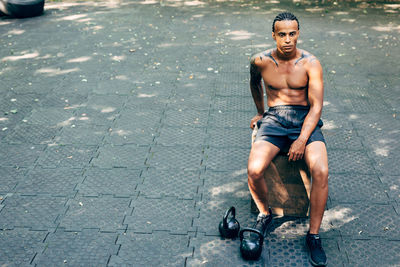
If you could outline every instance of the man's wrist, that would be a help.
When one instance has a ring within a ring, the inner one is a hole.
[[[297,140],[298,140],[303,143],[306,143],[308,139],[309,138],[307,138],[303,136],[299,136]]]

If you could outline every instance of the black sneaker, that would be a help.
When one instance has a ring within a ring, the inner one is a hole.
[[[322,246],[321,240],[319,234],[311,234],[307,232],[306,240],[306,244],[308,248],[309,252],[309,259],[313,266],[326,266],[327,262],[327,258]]]
[[[252,228],[258,230],[265,238],[266,234],[266,230],[271,226],[272,219],[272,216],[271,209],[269,209],[269,215],[259,214],[256,222]],[[253,235],[255,235],[254,233]],[[258,239],[258,236],[257,237]]]

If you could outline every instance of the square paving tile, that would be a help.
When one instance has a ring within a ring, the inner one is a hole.
[[[43,125],[34,125],[25,123],[17,125],[13,130],[12,129],[7,136],[4,141],[11,144],[22,144],[26,143],[35,144],[48,144],[53,142],[53,138],[58,134],[59,130],[55,128],[51,127],[47,127]]]
[[[232,147],[251,148],[251,137],[252,131],[249,127],[248,129],[244,128],[234,128],[212,127],[208,127],[207,132],[208,138],[207,143],[212,147]]]
[[[328,151],[330,148],[335,149],[345,149],[350,148],[355,150],[359,150],[363,149],[362,138],[358,136],[357,132],[353,129],[354,130],[344,129],[340,129],[326,130],[323,126],[322,130],[324,137],[326,141],[326,144]]]
[[[116,146],[107,144],[99,148],[98,157],[94,158],[92,162],[93,166],[103,168],[122,167],[134,169],[143,168],[148,155],[149,147],[145,146],[130,145]]]
[[[115,243],[117,237],[117,233],[103,233],[93,230],[89,230],[81,232],[65,232],[61,230],[58,230],[54,233],[50,233],[44,242],[45,249],[38,254],[34,260],[34,264],[41,266],[61,266],[65,265],[70,266],[107,266],[107,263],[111,255],[115,255],[118,251],[118,247]]]
[[[202,200],[209,200],[237,198],[248,199],[250,202],[250,192],[248,188],[247,175],[247,169],[240,170],[224,171],[223,172],[213,171],[208,169],[206,172],[201,175],[202,180],[204,180],[204,186],[200,187],[200,191],[202,195]]]
[[[3,151],[3,153],[0,153],[0,166],[9,167],[28,167],[33,166],[36,161],[44,152],[45,146],[43,145],[16,144],[15,145],[5,144],[0,144],[0,151]]]
[[[136,188],[137,188],[137,184],[141,182],[143,178],[140,178],[141,170],[137,170],[122,168],[103,169],[99,168],[88,168],[85,172],[84,177],[85,175],[84,181],[80,184],[78,184],[76,188],[79,193],[86,196],[93,196],[104,195],[108,194],[116,196],[130,196],[137,195]]]
[[[68,126],[64,127],[58,135],[54,138],[54,142],[58,144],[65,145],[73,144],[92,145],[97,145],[101,144],[101,143],[104,138],[104,136],[108,134],[108,130],[106,126],[88,125],[74,125],[72,126]]]
[[[165,146],[182,145],[200,146],[205,143],[206,133],[206,128],[194,127],[187,126],[177,127],[172,127],[164,126],[159,130],[160,132],[159,136],[155,139],[157,144],[160,144]]]
[[[126,109],[120,112],[120,116],[115,119],[115,127],[121,128],[129,126],[130,128],[135,127],[142,129],[154,128],[158,127],[163,116],[162,110],[144,110]]]
[[[180,110],[178,109],[187,110],[191,109],[198,110],[209,110],[212,104],[212,99],[210,95],[206,94],[202,91],[198,92],[195,92],[198,94],[194,94],[183,91],[183,92],[179,91],[178,94],[174,95],[170,100],[168,104],[167,108],[173,110]],[[196,85],[196,90],[198,90],[198,88]],[[186,93],[191,95],[185,95],[185,93]]]
[[[124,224],[126,224],[129,230],[133,230],[134,232],[149,233],[156,230],[167,231],[173,234],[186,234],[190,231],[194,231],[195,230],[192,224],[193,218],[198,217],[198,211],[195,205],[195,200],[189,200],[170,198],[161,198],[163,199],[155,198],[155,199],[143,197],[140,197],[133,201],[131,205],[133,206],[133,213],[124,220]]]
[[[336,150],[330,149],[332,150],[328,150],[328,161],[330,173],[350,173],[355,174],[353,173],[365,174],[369,175],[377,173],[373,166],[373,162],[366,152],[362,150],[358,151],[348,150]]]
[[[75,188],[77,184],[82,182],[84,178],[83,175],[83,170],[75,169],[64,168],[50,169],[44,169],[38,166],[28,172],[24,178],[18,184],[15,191],[22,194],[32,195],[39,194],[47,194],[57,196],[69,196],[75,193]]]
[[[17,194],[9,195],[2,203],[3,207],[0,212],[0,229],[13,229],[16,227],[23,227],[30,228],[33,230],[44,230],[53,229],[57,226],[59,217],[65,213],[66,207],[65,208],[66,198],[62,197],[38,196],[25,196]]]
[[[97,110],[91,107],[84,106],[73,109],[74,118],[64,123],[63,127],[73,127],[79,125],[86,126],[95,125],[104,126],[108,126],[108,127],[112,125],[114,121],[118,119],[120,115],[117,110],[104,110],[102,113],[102,110]]]
[[[0,264],[3,266],[28,266],[34,258],[36,254],[42,250],[44,246],[43,241],[47,235],[47,231],[31,231],[27,229],[21,228],[16,228],[18,229],[0,231],[0,245],[2,248],[0,251]]]
[[[163,123],[169,126],[182,127],[186,126],[193,127],[203,127],[207,125],[209,114],[208,110],[203,110],[181,109],[175,110],[173,109],[167,109],[165,113],[165,118],[163,121]]]
[[[129,206],[131,199],[129,198],[117,198],[106,195],[108,196],[94,197],[78,197],[69,200],[67,204],[68,210],[65,215],[61,218],[60,227],[70,231],[80,231],[86,228],[99,229],[102,231],[115,231],[124,229],[122,223],[126,215],[130,213],[132,209]]]
[[[191,255],[191,251],[188,246],[189,240],[189,235],[174,235],[163,232],[155,232],[151,234],[136,233],[130,230],[118,237],[117,244],[121,246],[117,255],[112,255],[108,266],[181,266],[185,265],[185,258]]]
[[[149,145],[153,143],[154,139],[158,134],[158,127],[152,127],[146,128],[138,127],[135,125],[128,124],[123,126],[115,127],[110,128],[107,134],[104,139],[104,143],[116,145],[136,144],[137,145]]]
[[[140,93],[135,90],[134,94],[129,96],[126,103],[125,104],[125,108],[129,109],[142,110],[154,110],[152,109],[164,110],[169,102],[169,99],[163,96],[157,96],[153,94]]]
[[[342,248],[346,253],[349,260],[349,266],[398,266],[400,263],[399,258],[397,252],[400,248],[400,241],[389,241],[382,239],[368,239],[362,240],[344,239],[342,242]]]
[[[225,148],[209,147],[205,152],[205,162],[206,168],[218,171],[231,170],[240,170],[247,169],[248,157],[250,152],[250,148],[246,149],[240,148]]]
[[[331,200],[337,202],[357,203],[362,202],[383,203],[388,203],[389,200],[386,193],[385,194],[384,186],[377,175],[355,174],[336,174],[334,173],[329,176],[329,195]]]
[[[76,188],[79,193],[85,196],[114,195],[112,196],[136,196],[137,194],[136,190],[137,184],[141,182],[143,178],[140,178],[141,170],[135,170],[123,168],[102,169],[93,167],[95,168],[88,168],[85,172],[85,177],[84,181],[80,184],[78,184]]]
[[[12,192],[18,183],[20,181],[24,179],[24,176],[27,171],[26,169],[20,169],[9,167],[0,167],[0,192],[5,193],[7,193]]]
[[[148,160],[146,161],[146,165],[156,168],[163,169],[187,169],[196,170],[200,168],[202,163],[203,154],[202,147],[182,146],[166,147],[168,146],[154,146],[151,150]]]
[[[56,145],[52,146],[48,146],[42,156],[38,160],[38,165],[39,165],[45,168],[70,167],[73,168],[82,168],[89,165],[90,162],[95,154],[97,147],[95,146],[66,145],[65,145]]]
[[[139,184],[137,189],[139,190],[141,196],[154,197],[159,197],[170,196],[179,198],[184,199],[193,199],[197,196],[198,188],[202,185],[202,181],[199,177],[199,170],[182,170],[184,169],[176,170],[174,169],[168,170],[155,169],[151,168],[144,171],[142,175],[143,180],[143,184]]]
[[[329,212],[324,215],[324,219],[330,223],[334,229],[340,232],[343,237],[350,238],[350,237],[357,238],[370,238],[374,237],[391,238],[400,239],[400,230],[398,226],[399,216],[392,205],[383,205],[366,203],[344,204],[332,202],[332,204],[328,204]],[[379,211],[380,216],[374,216],[375,220],[371,220],[371,214],[378,212]]]
[[[255,116],[255,112],[243,111],[227,111],[213,110],[210,114],[210,120],[209,125],[215,127],[223,127],[244,128],[249,128],[251,119]],[[232,129],[233,131],[236,129]]]
[[[62,126],[70,124],[71,121],[75,120],[74,113],[70,110],[66,110],[62,108],[37,108],[32,111],[31,115],[30,115],[25,118],[29,124],[45,125],[49,127],[62,127]]]

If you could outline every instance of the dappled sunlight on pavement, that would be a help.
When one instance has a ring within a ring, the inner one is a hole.
[[[399,21],[400,5],[394,1],[321,1],[277,0],[270,1],[190,0],[84,1],[46,1],[44,14],[35,18],[19,19],[0,17],[0,217],[0,265],[75,266],[239,266],[309,266],[304,240],[309,224],[308,218],[276,216],[259,261],[247,262],[240,257],[238,239],[229,240],[219,237],[218,226],[226,210],[232,206],[236,206],[236,216],[243,228],[252,226],[257,215],[250,212],[251,198],[247,182],[247,163],[251,142],[250,120],[256,111],[249,87],[249,59],[254,53],[275,47],[271,32],[272,21],[280,11],[291,10],[300,20],[299,48],[307,50],[319,59],[324,70],[323,132],[326,140],[329,160],[329,196],[321,228],[321,237],[331,266],[396,266],[400,264],[396,253],[400,248],[400,156],[399,152],[400,125],[398,112],[400,108],[399,65],[400,56]],[[301,202],[281,186],[281,202]]]

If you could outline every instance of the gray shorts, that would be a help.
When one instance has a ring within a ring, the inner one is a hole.
[[[281,151],[286,152],[289,150],[290,146],[299,136],[305,118],[309,111],[309,106],[289,105],[281,105],[279,106],[271,107],[263,114],[263,118],[257,122],[258,130],[255,141],[262,140],[267,141],[279,147]],[[320,128],[324,125],[321,119],[310,136],[306,144],[307,145],[312,142],[317,141],[321,141],[326,143]]]

